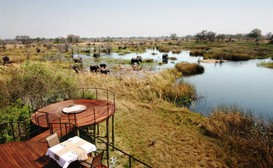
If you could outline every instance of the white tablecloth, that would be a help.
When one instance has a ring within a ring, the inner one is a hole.
[[[83,160],[88,158],[87,154],[97,150],[95,146],[91,143],[77,136],[74,137],[69,139],[48,149],[46,155],[50,157],[55,160],[58,164],[64,168],[67,168],[70,163],[74,161],[83,159]]]

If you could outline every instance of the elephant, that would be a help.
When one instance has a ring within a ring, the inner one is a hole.
[[[132,67],[136,62],[139,66],[140,61],[141,63],[142,61],[142,57],[140,56],[135,57],[137,58],[133,58],[131,59],[131,63]]]
[[[97,58],[101,55],[99,53],[95,53],[94,52],[93,57]]]
[[[90,54],[90,50],[85,50],[87,56],[91,55]]]
[[[101,68],[97,65],[91,65],[90,68],[90,72],[99,72],[97,71]]]
[[[99,71],[103,74],[107,74],[110,73],[110,70],[106,69],[102,69]]]
[[[8,56],[4,56],[2,59],[3,61],[3,65],[4,65],[10,61],[10,58]]]
[[[74,58],[74,62],[77,63],[82,63],[82,58],[81,57],[79,58]]]
[[[162,62],[164,63],[168,63],[168,54],[163,54],[162,57]]]
[[[107,65],[105,63],[101,63],[100,66],[100,68],[104,68],[105,69]]]

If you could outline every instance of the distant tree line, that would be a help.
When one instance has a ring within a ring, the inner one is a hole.
[[[250,40],[257,41],[264,40],[262,39],[269,40],[271,43],[273,40],[273,36],[271,32],[267,33],[264,37],[262,34],[261,30],[256,28],[250,32],[246,34],[234,34],[236,35],[229,34],[216,34],[216,33],[211,31],[203,30],[199,33],[192,37],[199,41],[207,41],[211,42],[218,41],[226,41],[243,40]]]
[[[0,39],[0,49],[5,49],[6,44],[16,44],[20,43],[25,45],[27,48],[31,46],[32,43],[40,43],[47,44],[49,45],[45,47],[50,49],[51,43],[58,44],[67,44],[65,45],[71,44],[78,43],[82,41],[103,42],[109,42],[123,40],[157,40],[155,41],[162,40],[188,40],[205,41],[209,42],[220,41],[226,41],[245,40],[250,40],[254,41],[267,40],[269,41],[269,43],[273,44],[273,34],[270,32],[265,35],[262,35],[262,33],[260,29],[256,28],[249,32],[250,33],[243,34],[237,33],[239,34],[218,34],[215,32],[206,30],[202,30],[202,31],[194,35],[189,35],[181,37],[180,37],[175,33],[170,34],[170,36],[150,37],[108,37],[110,36],[104,37],[89,38],[83,37],[82,39],[79,35],[69,34],[65,37],[49,38],[49,39],[37,37],[38,38],[31,38],[27,35],[19,35],[14,38],[16,39]]]

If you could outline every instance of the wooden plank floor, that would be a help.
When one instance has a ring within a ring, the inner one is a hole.
[[[21,142],[11,142],[3,144],[0,144],[0,167],[3,168],[60,168],[60,167],[57,163],[46,156],[45,155],[48,148],[45,138],[50,135],[50,134],[49,130],[46,131],[38,135],[27,141]],[[79,162],[75,161],[77,162],[70,163],[69,168],[79,168],[80,166]]]
[[[115,107],[113,103],[101,100],[79,99],[77,100],[69,100],[51,104],[45,107],[40,109],[31,116],[32,120],[32,122],[42,127],[47,128],[48,128],[48,126],[46,120],[46,116],[44,112],[46,112],[49,114],[48,117],[49,122],[53,123],[64,122],[68,122],[70,116],[71,123],[75,123],[73,114],[69,114],[69,115],[62,112],[62,109],[72,104],[79,104],[84,105],[87,107],[85,111],[76,114],[76,122],[77,126],[81,126],[90,125],[96,123],[96,124],[104,121],[109,117],[113,115],[115,111]]]

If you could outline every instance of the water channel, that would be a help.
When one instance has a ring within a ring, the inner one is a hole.
[[[204,74],[183,78],[183,80],[195,86],[199,97],[203,97],[199,101],[193,104],[190,108],[194,111],[199,112],[204,115],[208,115],[212,110],[214,108],[221,105],[230,106],[236,106],[245,110],[253,112],[257,116],[262,116],[267,119],[269,118],[273,119],[273,70],[266,68],[257,66],[258,63],[272,61],[269,59],[258,60],[254,60],[235,62],[225,62],[221,64],[209,63],[200,63],[205,69]],[[169,60],[168,64],[158,65],[158,62],[162,62],[162,53],[156,50],[149,50],[144,53],[133,53],[122,55],[116,53],[106,56],[101,57],[108,57],[118,59],[130,59],[139,55],[141,55],[143,59],[154,59],[154,65],[149,65],[156,71],[168,68],[174,68],[175,63],[183,61],[188,62],[193,62],[197,63],[197,59],[204,59],[201,57],[194,57],[190,56],[188,51],[182,51],[180,54],[168,53],[169,57],[176,57],[178,60]]]

